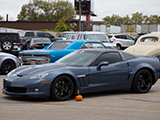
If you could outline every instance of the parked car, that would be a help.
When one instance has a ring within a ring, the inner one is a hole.
[[[0,51],[6,52],[9,53],[16,55],[18,55],[18,54],[21,49],[21,45],[20,42],[21,44],[20,38],[18,33],[14,33],[4,32],[0,32]]]
[[[18,67],[19,65],[19,61],[17,57],[16,56],[9,53],[0,52],[0,73],[3,74],[7,74],[12,70]]]
[[[52,35],[48,32],[44,31],[26,31],[24,36],[21,36],[21,42],[22,48],[23,50],[28,49],[27,47],[29,44],[32,38],[49,38],[52,42],[57,40],[61,40],[61,38],[60,37],[56,37]]]
[[[103,32],[96,32],[90,31],[87,31],[83,32],[78,32],[76,35],[76,39],[83,40],[98,40],[104,43],[105,46],[110,49],[117,49],[117,47],[115,43],[110,41],[110,40],[107,35]]]
[[[52,41],[48,38],[32,38],[28,47],[26,48],[33,49],[41,49],[50,44],[51,42]]]
[[[69,34],[66,38],[66,40],[75,40],[76,38],[76,34]]]
[[[81,49],[90,49],[92,48],[106,49],[102,42],[93,40],[59,40],[52,43],[48,46],[47,46],[41,50],[26,50],[22,51],[19,53],[19,57],[21,64],[29,65],[30,64],[40,64],[54,62],[60,58],[76,50]]]
[[[144,35],[138,38],[138,39],[135,45],[131,46],[125,50],[123,51],[137,55],[151,56],[155,56],[159,58],[160,61],[160,33],[156,32],[158,33],[152,33]]]
[[[133,37],[129,35],[125,34],[108,34],[109,37],[111,41],[115,41],[116,45],[117,45],[117,49],[120,50],[122,50],[130,46],[134,45],[135,41]]]
[[[45,64],[41,65],[31,65],[17,68],[11,72],[4,78],[3,82],[4,84],[3,89],[3,93],[7,95],[11,95],[33,97],[49,97],[55,100],[65,100],[69,99],[72,95],[76,95],[78,90],[80,94],[86,93],[110,90],[130,89],[134,92],[139,93],[147,93],[156,82],[158,80],[160,67],[159,60],[155,57],[146,56],[140,57],[126,53],[121,51],[105,49],[82,49],[71,53],[65,56],[54,63]]]
[[[140,36],[147,34],[149,33],[138,33],[136,37],[135,38],[135,44],[136,42]]]
[[[66,32],[61,32],[63,33],[59,36],[64,40],[66,40],[67,36],[71,34],[76,34],[76,32],[68,31],[64,31]]]

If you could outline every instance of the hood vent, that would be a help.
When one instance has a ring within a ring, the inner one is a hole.
[[[24,76],[19,74],[16,76],[20,77]]]

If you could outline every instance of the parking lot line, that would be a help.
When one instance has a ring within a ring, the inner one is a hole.
[[[125,108],[111,107],[98,107],[94,106],[96,107],[91,106],[93,107],[89,106],[75,106],[61,105],[52,105],[38,104],[33,104],[33,106],[42,107],[54,107],[69,108],[77,108],[81,109],[79,108],[86,109],[101,109],[116,110],[130,111],[143,112],[149,112],[156,113],[160,113],[160,110],[153,110],[141,109],[137,109]]]

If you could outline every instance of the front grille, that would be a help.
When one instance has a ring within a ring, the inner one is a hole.
[[[26,57],[47,57],[47,54],[22,54],[22,58],[23,56]]]
[[[20,61],[23,65],[38,64],[50,63],[50,54],[35,54],[31,53],[33,54],[28,53],[24,54],[25,53],[21,54]]]
[[[27,92],[27,88],[19,87],[7,87],[7,91],[9,92],[20,93],[26,93]]]

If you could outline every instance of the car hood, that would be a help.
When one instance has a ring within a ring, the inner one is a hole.
[[[30,65],[26,67],[26,66],[20,68],[15,71],[15,74],[19,76],[28,75],[26,76],[30,75],[28,76],[34,75],[38,73],[44,72],[45,70],[45,72],[49,71],[53,71],[54,69],[58,70],[56,69],[66,68],[66,65],[64,64],[59,64],[51,63],[47,63],[49,64],[35,65]]]
[[[124,50],[124,52],[126,52],[136,55],[141,55],[152,56],[152,52],[154,48],[155,50],[156,46],[154,45],[134,45],[132,46],[131,46]]]
[[[39,50],[27,50],[21,51],[19,52],[24,54],[27,53],[27,54],[30,53],[51,53],[49,52],[64,50],[62,49],[43,49]]]

